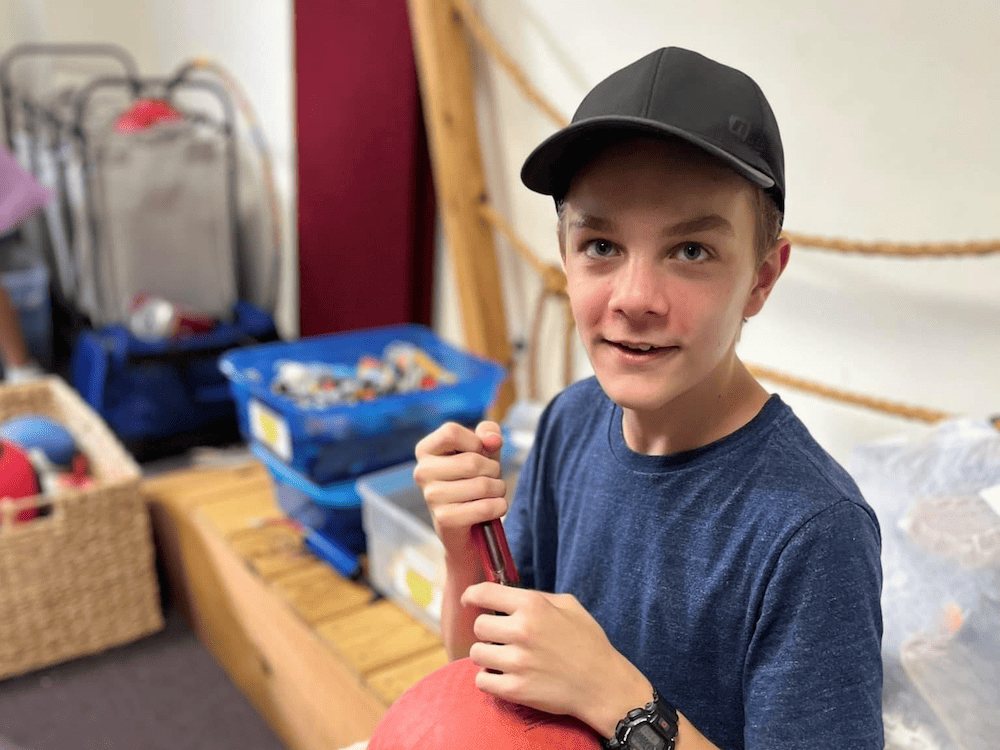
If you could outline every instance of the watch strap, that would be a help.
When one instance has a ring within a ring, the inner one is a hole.
[[[645,724],[652,724],[659,735],[663,736],[665,741],[663,750],[674,750],[678,727],[678,717],[677,712],[671,705],[661,698],[654,687],[653,692],[653,700],[642,707],[633,709],[617,724],[614,735],[608,740],[604,741],[603,746],[605,750],[626,750],[630,747],[628,743],[629,736],[638,725]]]

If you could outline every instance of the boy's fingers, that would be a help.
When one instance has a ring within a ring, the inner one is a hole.
[[[470,429],[453,422],[449,422],[443,425],[419,441],[415,448],[415,454],[418,460],[425,456],[443,456],[465,452],[481,452],[483,447],[481,438]]]
[[[484,421],[479,423],[476,429],[476,434],[480,439],[484,448],[488,454],[494,454],[502,448],[503,441],[500,424],[492,421]]]
[[[483,476],[452,480],[431,481],[422,487],[425,500],[432,507],[463,503],[484,498],[504,498],[506,494],[506,483],[499,479]]]
[[[476,434],[482,438],[488,435],[493,434],[500,436],[501,432],[501,426],[495,421],[484,420],[477,425],[476,430]]]
[[[461,603],[465,606],[474,606],[489,610],[510,614],[514,612],[524,597],[525,590],[490,582],[484,582],[469,586],[461,596]]]
[[[459,454],[444,456],[424,455],[414,469],[414,478],[419,486],[423,487],[433,481],[452,481],[483,476],[498,479],[502,477],[500,463],[479,453],[466,452]]]
[[[467,529],[477,523],[483,523],[501,517],[506,510],[506,502],[503,498],[491,497],[481,498],[481,499],[443,505],[435,507],[434,512],[435,521],[440,528],[445,529],[459,528]]]

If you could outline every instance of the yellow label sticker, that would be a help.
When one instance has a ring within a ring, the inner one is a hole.
[[[251,399],[249,405],[250,428],[253,436],[285,461],[291,461],[292,453],[290,435],[287,423],[280,415],[257,400]]]
[[[429,606],[433,600],[434,596],[433,584],[412,568],[407,568],[405,578],[408,591],[413,602],[419,606],[425,608]]]

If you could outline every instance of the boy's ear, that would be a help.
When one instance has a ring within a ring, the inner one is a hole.
[[[780,236],[757,270],[755,285],[751,291],[744,310],[743,318],[749,318],[759,313],[763,307],[776,282],[787,265],[791,247],[790,240]]]

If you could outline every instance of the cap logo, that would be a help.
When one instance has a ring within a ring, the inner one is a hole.
[[[750,135],[751,126],[748,121],[736,115],[731,115],[729,118],[729,130],[738,138],[745,143]]]

